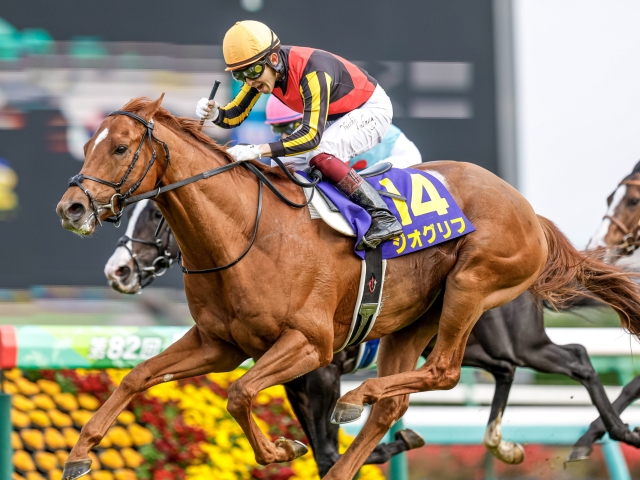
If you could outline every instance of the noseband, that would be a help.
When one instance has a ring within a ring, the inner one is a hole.
[[[155,141],[163,145],[167,161],[164,172],[156,183],[154,189],[158,188],[170,164],[170,156],[168,147],[166,143],[158,139],[153,134],[154,125],[153,118],[148,122],[141,117],[130,112],[124,111],[114,111],[107,116],[125,115],[134,119],[141,123],[146,127],[132,161],[120,181],[116,183],[95,177],[81,174],[76,175],[70,179],[68,185],[79,187],[85,194],[89,198],[93,211],[92,215],[95,217],[98,224],[102,225],[99,214],[101,210],[106,209],[110,210],[112,214],[106,221],[113,223],[118,227],[126,204],[125,201],[132,196],[135,191],[139,188],[142,182],[154,164],[157,156],[153,142]],[[121,194],[121,188],[128,179],[138,160],[143,146],[147,138],[152,151],[152,156],[149,164],[139,179],[125,192]],[[83,185],[83,180],[90,180],[105,185],[114,189],[116,193],[113,194],[108,204],[97,205],[94,197],[88,188]]]
[[[619,244],[614,245],[614,250],[622,251],[626,255],[631,255],[634,251],[640,247],[640,219],[631,231],[622,221],[614,216],[606,214],[602,219],[609,219],[613,225],[614,225],[625,235]],[[640,187],[640,181],[636,180],[624,180],[617,186],[625,185],[636,186]]]
[[[170,254],[175,240],[172,231],[164,221],[164,217],[162,217],[155,234],[155,241],[149,241],[124,235],[119,240],[117,245],[124,248],[130,255],[134,263],[138,276],[141,290],[153,282],[154,279],[163,275],[175,262],[179,261],[181,252],[179,248],[175,257]],[[148,267],[142,266],[138,257],[128,245],[129,242],[156,247],[157,251],[157,256]],[[163,241],[159,234],[164,225],[163,237],[166,233],[167,239],[167,243],[165,247],[162,246]],[[149,274],[143,279],[143,273]]]

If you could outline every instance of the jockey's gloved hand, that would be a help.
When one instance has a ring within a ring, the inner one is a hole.
[[[210,100],[204,96],[198,101],[196,109],[196,115],[202,119],[215,121],[218,118],[220,105],[214,100]]]
[[[259,145],[237,145],[228,149],[227,151],[234,159],[237,162],[253,160],[261,158],[261,150]]]

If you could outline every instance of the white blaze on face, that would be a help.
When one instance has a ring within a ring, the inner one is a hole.
[[[132,260],[131,256],[127,248],[132,249],[132,242],[128,241],[126,244],[127,249],[123,246],[117,247],[115,251],[109,259],[104,270],[105,276],[110,280],[117,280],[115,273],[120,267],[125,266]],[[141,213],[144,209],[150,200],[146,199],[137,203],[134,208],[133,212],[127,226],[125,234],[129,239],[133,237],[136,225]]]
[[[108,129],[109,128],[105,128],[98,136],[95,141],[94,144],[92,151],[93,152],[98,145],[107,137],[109,132]]]
[[[600,247],[606,247],[605,238],[608,232],[611,222],[608,218],[604,218],[598,230],[591,239],[586,249],[594,249]],[[620,185],[614,193],[612,200],[610,204],[606,215],[610,216],[614,216],[617,207],[625,196],[627,191],[627,185]]]

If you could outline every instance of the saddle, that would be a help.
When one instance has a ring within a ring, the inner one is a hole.
[[[320,188],[316,187],[315,192],[312,198],[311,197],[312,188],[305,188],[304,192],[308,202],[310,198],[312,199],[308,207],[312,219],[321,219],[332,228],[346,236],[352,237],[356,237],[356,234],[351,226],[340,212],[334,203],[324,194]],[[390,170],[393,165],[389,162],[380,162],[359,172],[360,177],[367,178],[382,174]],[[295,174],[298,180],[305,182],[309,180],[296,172]]]

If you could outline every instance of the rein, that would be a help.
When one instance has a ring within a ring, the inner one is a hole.
[[[299,204],[288,199],[263,173],[258,167],[250,163],[240,162],[234,162],[214,168],[193,176],[164,186],[160,185],[166,173],[170,163],[170,154],[168,145],[153,135],[154,123],[152,119],[148,122],[139,116],[127,111],[113,111],[109,116],[125,115],[143,124],[146,129],[132,161],[121,180],[116,183],[90,176],[78,174],[69,180],[69,186],[77,186],[87,195],[93,210],[92,214],[96,219],[99,225],[103,225],[99,217],[100,210],[109,209],[114,215],[106,220],[119,226],[125,207],[143,200],[157,197],[162,194],[204,179],[210,178],[238,167],[242,166],[255,175],[259,183],[258,201],[255,224],[252,237],[247,247],[240,256],[231,262],[223,266],[197,270],[189,270],[182,264],[182,256],[178,255],[178,262],[183,274],[203,274],[217,272],[230,268],[239,262],[249,252],[255,241],[262,212],[263,184],[267,186],[276,196],[280,200],[287,205],[294,208],[302,208],[308,206],[312,200],[316,185],[320,182],[320,178],[315,178],[311,183],[301,182],[293,176],[279,159],[274,159],[276,163],[285,173],[288,178],[297,186],[313,189],[309,199],[305,203]],[[136,195],[132,194],[137,190],[155,162],[156,158],[156,151],[152,141],[160,142],[164,147],[167,163],[161,176],[151,191]],[[120,191],[138,161],[144,143],[147,138],[152,151],[152,158],[140,178],[122,195]],[[109,204],[97,205],[94,197],[88,189],[81,183],[85,180],[90,180],[113,188],[116,192],[111,198]],[[141,268],[132,252],[131,253],[137,268]],[[155,241],[148,244],[156,245]],[[147,243],[145,240],[139,243]]]
[[[630,230],[622,221],[614,216],[606,214],[603,218],[611,221],[624,235],[622,241],[618,244],[614,246],[615,250],[621,250],[626,255],[631,255],[634,251],[640,247],[640,219],[637,223],[634,229]],[[624,180],[617,186],[624,185],[636,186],[640,187],[640,180]]]

